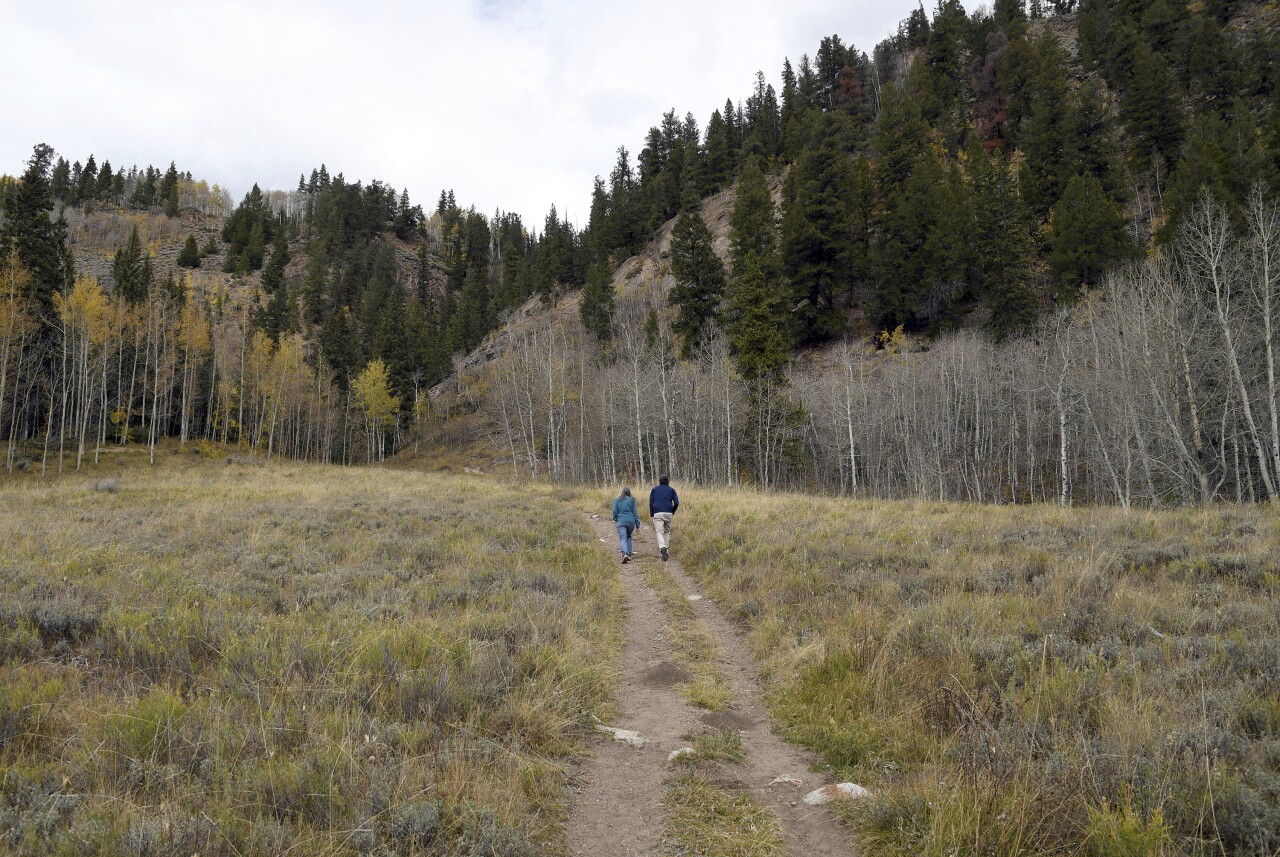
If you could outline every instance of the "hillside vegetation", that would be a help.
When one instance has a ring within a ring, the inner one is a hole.
[[[562,850],[566,771],[595,715],[606,715],[620,619],[619,593],[593,539],[559,519],[562,505],[538,491],[515,495],[489,482],[378,471],[255,465],[232,457],[214,461],[166,454],[150,469],[140,453],[120,453],[95,482],[81,476],[41,482],[24,476],[0,481],[0,852],[11,854],[119,855],[364,854],[534,855]]]
[[[958,2],[940,2],[932,19],[918,11],[869,57],[834,37],[824,40],[814,60],[785,66],[781,107],[763,76],[743,110],[729,103],[703,146],[669,114],[649,135],[636,179],[622,157],[611,184],[599,183],[591,230],[617,258],[636,251],[612,276],[588,276],[575,326],[559,311],[517,321],[460,374],[445,400],[472,439],[485,431],[493,464],[570,480],[608,482],[669,472],[689,480],[871,496],[1158,506],[1280,499],[1280,267],[1280,219],[1273,67],[1276,9],[1268,4],[1134,4],[1096,0],[1079,5],[996,3],[993,12],[967,16]],[[700,184],[706,164],[724,165],[716,183]]]

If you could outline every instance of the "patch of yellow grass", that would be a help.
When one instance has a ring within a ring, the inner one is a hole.
[[[513,491],[486,478],[300,466],[230,456],[220,460],[165,450],[155,469],[119,455],[93,472],[40,481],[28,476],[0,481],[0,805],[7,827],[6,853],[193,853],[208,854],[507,853],[561,852],[567,766],[597,716],[607,716],[620,647],[621,593],[611,567],[551,490]],[[118,479],[115,493],[93,490],[103,475]]]
[[[1034,853],[1078,855],[1102,843],[1180,843],[1198,853],[1280,849],[1280,812],[1273,785],[1280,780],[1276,691],[1280,681],[1280,520],[1270,508],[1229,507],[1151,512],[1098,508],[986,507],[930,502],[871,502],[685,488],[682,492],[681,556],[685,569],[743,626],[762,669],[771,711],[792,738],[816,749],[836,777],[866,784],[877,797],[843,807],[866,854]]]

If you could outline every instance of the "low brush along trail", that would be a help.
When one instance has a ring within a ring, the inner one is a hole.
[[[612,521],[599,517],[590,522],[599,538],[613,550],[626,598],[626,626],[616,709],[618,720],[607,725],[638,732],[651,742],[645,747],[633,748],[602,733],[592,744],[593,754],[575,776],[576,797],[568,823],[568,846],[572,857],[624,857],[673,852],[660,843],[667,813],[662,804],[666,780],[678,772],[667,756],[688,743],[682,736],[712,728],[739,730],[747,760],[734,773],[737,785],[773,812],[782,829],[788,852],[793,855],[852,855],[848,832],[841,829],[828,808],[806,806],[801,800],[806,793],[828,783],[810,770],[815,760],[809,753],[782,740],[770,729],[753,662],[734,629],[710,600],[704,598],[690,604],[718,646],[721,672],[732,690],[733,701],[725,711],[714,712],[695,707],[680,697],[675,686],[684,676],[674,664],[667,625],[680,619],[666,614],[657,593],[645,582],[643,564],[659,562],[653,530],[638,527],[635,560],[623,565],[617,553],[617,535]],[[688,598],[699,590],[674,558],[662,565]],[[772,783],[778,777],[792,777],[795,782]],[[673,551],[678,552],[678,530]]]

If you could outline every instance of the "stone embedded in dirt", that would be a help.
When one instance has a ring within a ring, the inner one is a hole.
[[[781,775],[776,777],[768,783],[768,787],[772,787],[776,785],[786,785],[796,787],[803,785],[802,780],[789,775]]]
[[[690,756],[696,753],[696,749],[690,746],[686,746],[671,752],[668,756],[668,762],[674,762],[684,756]]]
[[[688,596],[688,601],[695,602],[703,600],[703,596],[696,594]]]
[[[598,723],[595,727],[596,731],[611,734],[615,741],[623,742],[629,746],[636,748],[642,748],[648,745],[651,741],[636,731],[609,727]]]
[[[601,518],[599,514],[592,514],[591,517],[593,520],[597,520]]]
[[[870,797],[870,792],[861,786],[853,783],[841,783],[828,785],[815,790],[806,795],[803,800],[806,805],[813,806],[820,806],[838,798],[855,798]]]

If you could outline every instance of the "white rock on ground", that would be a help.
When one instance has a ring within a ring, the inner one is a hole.
[[[799,779],[789,775],[781,775],[776,777],[768,783],[769,788],[776,785],[801,786],[803,782]]]
[[[695,602],[703,600],[703,596],[695,594],[688,596],[688,601]]]
[[[635,748],[642,748],[648,745],[651,741],[636,731],[610,727],[602,725],[596,725],[595,729],[601,732],[611,734],[615,741],[619,741]]]
[[[695,748],[690,746],[686,746],[673,751],[668,755],[668,762],[673,762],[684,756],[694,755],[696,752]]]
[[[828,785],[814,790],[804,797],[803,802],[810,806],[820,806],[838,798],[855,798],[870,797],[870,792],[860,785],[852,783],[841,783]]]

